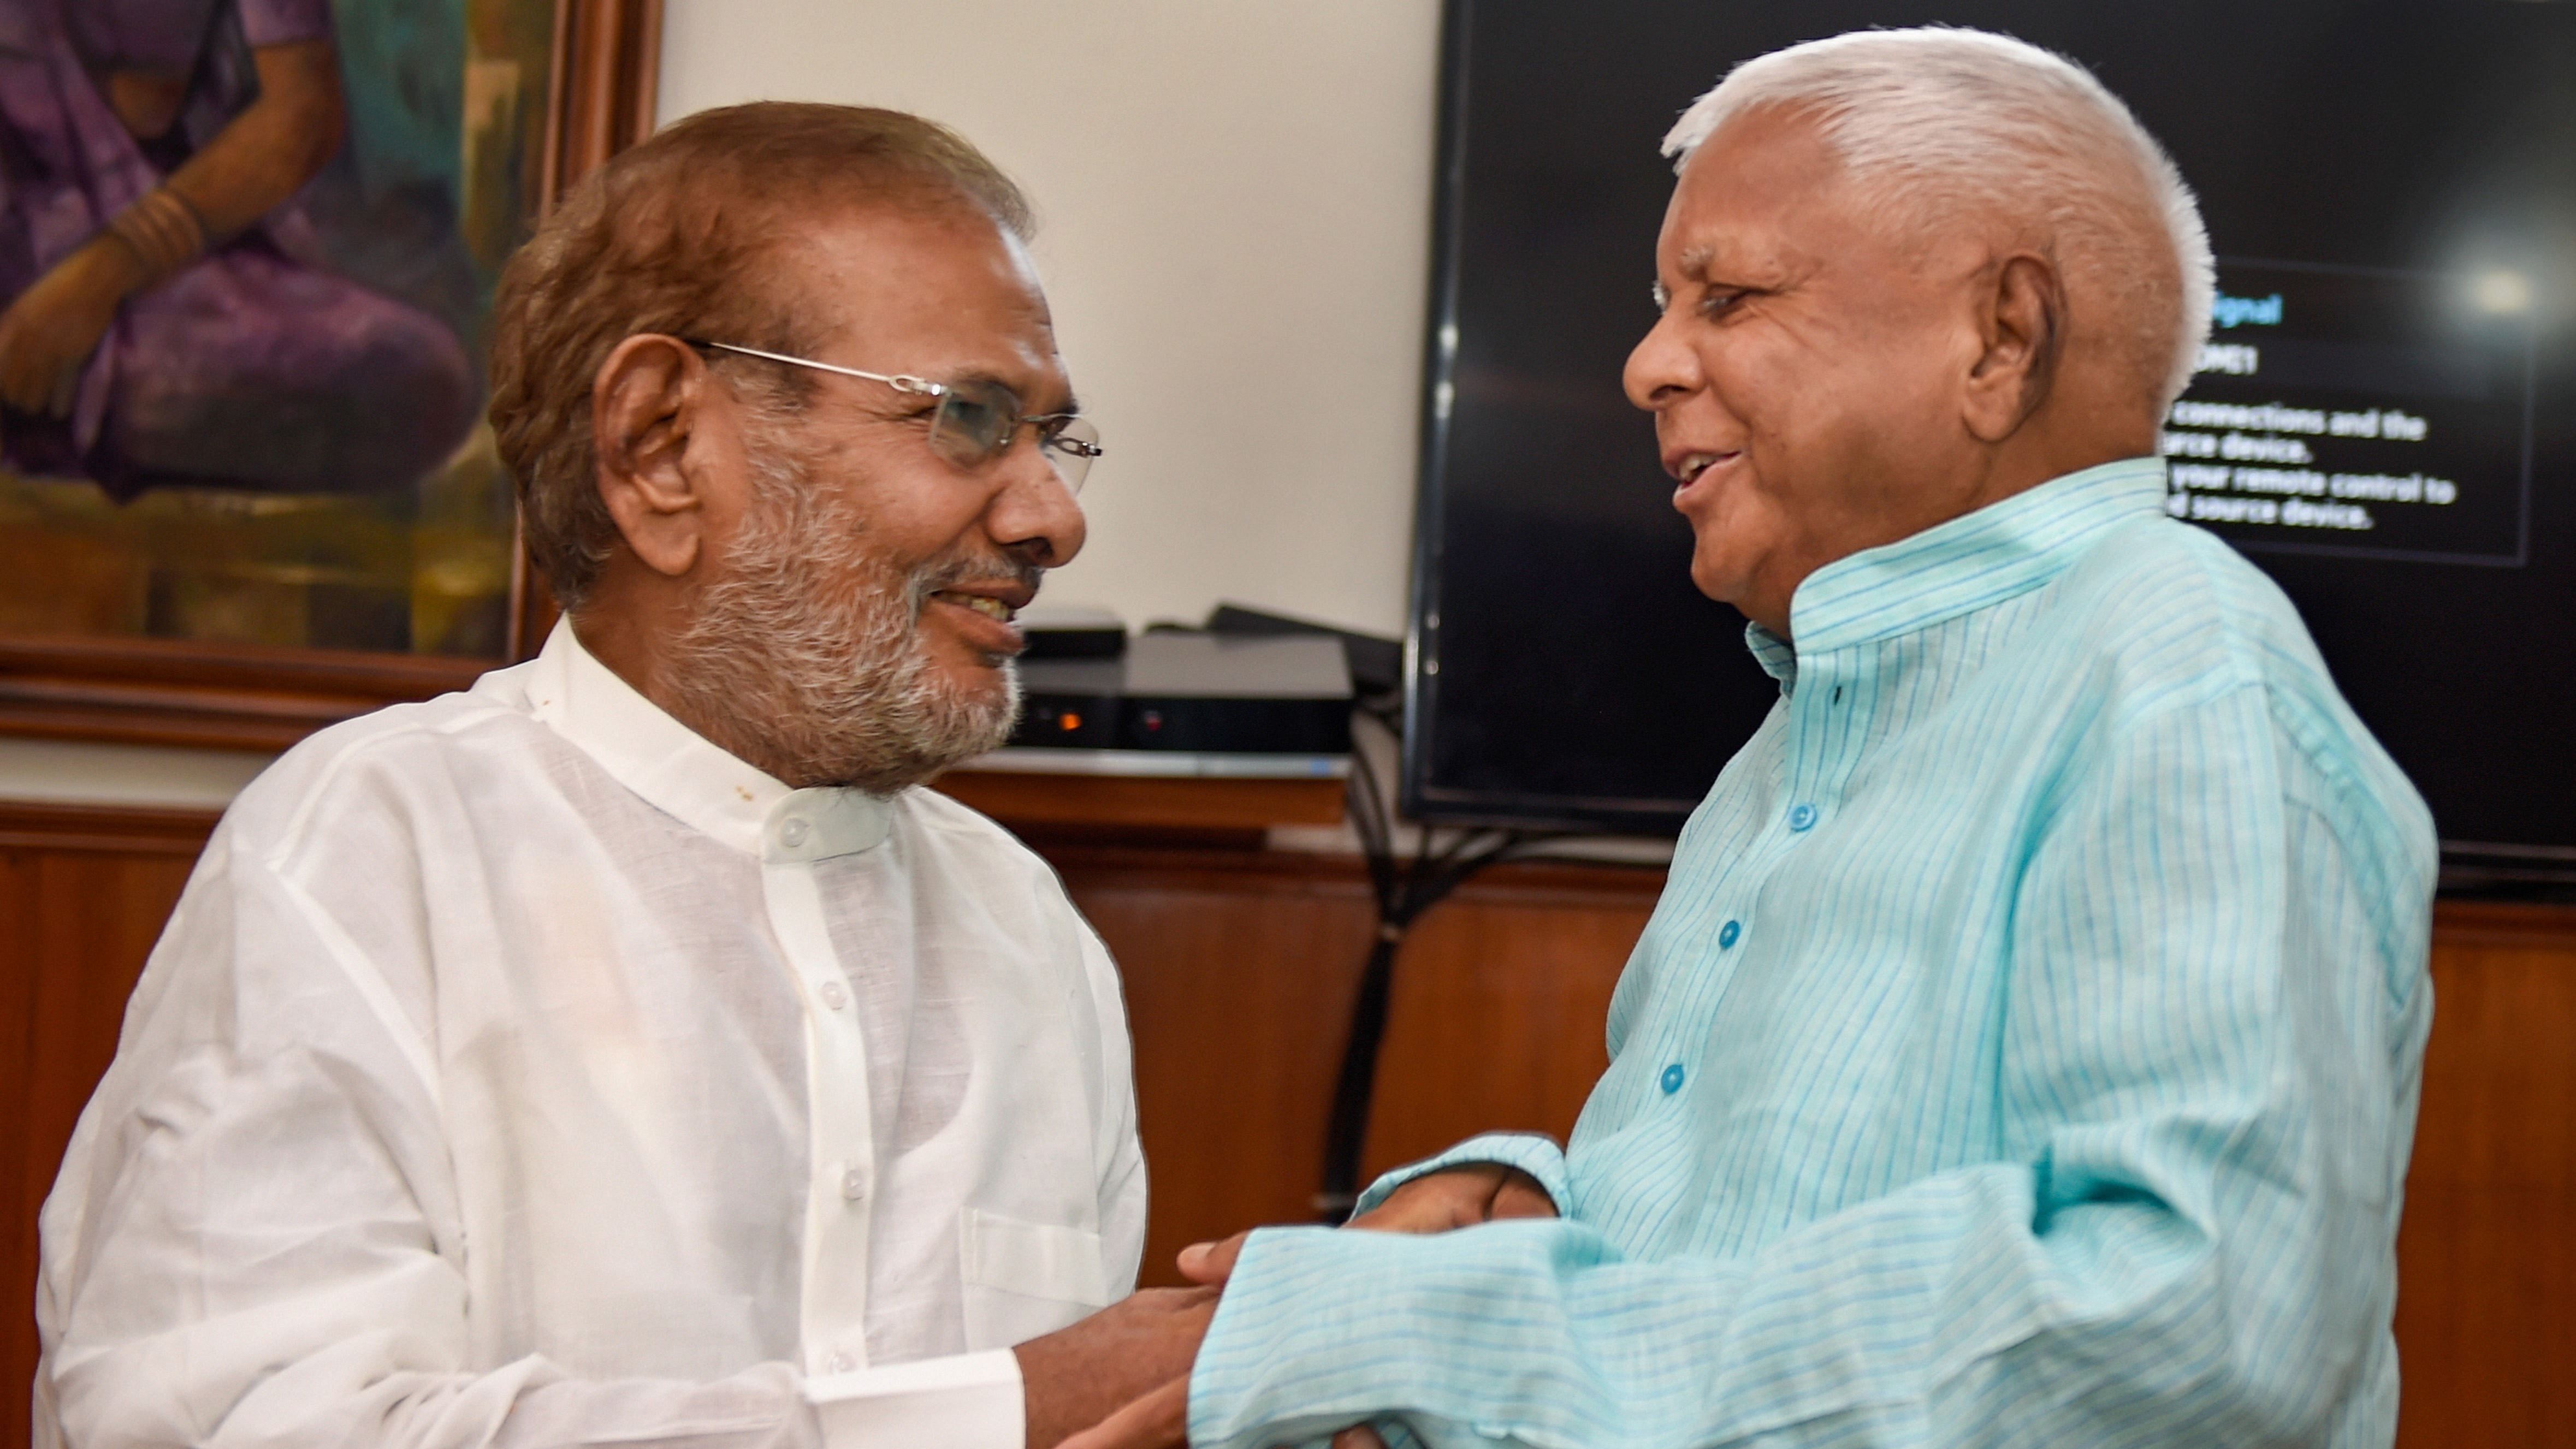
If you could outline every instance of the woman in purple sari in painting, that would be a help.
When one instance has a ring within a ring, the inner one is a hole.
[[[0,298],[0,456],[20,473],[88,476],[120,500],[157,485],[209,486],[274,492],[401,493],[446,459],[470,431],[479,404],[477,375],[455,330],[433,315],[330,271],[297,195],[343,144],[345,117],[329,0],[0,0]]]

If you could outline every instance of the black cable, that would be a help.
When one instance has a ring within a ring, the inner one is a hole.
[[[1348,1219],[1356,1199],[1357,1179],[1391,989],[1393,962],[1402,932],[1381,921],[1379,939],[1373,944],[1360,980],[1328,1123],[1322,1187],[1314,1202],[1321,1222],[1337,1226]]]
[[[1349,792],[1354,829],[1360,838],[1378,915],[1376,934],[1358,983],[1328,1123],[1321,1188],[1314,1202],[1321,1221],[1337,1226],[1348,1218],[1354,1202],[1391,996],[1394,965],[1405,936],[1420,917],[1480,870],[1552,839],[1551,835],[1495,830],[1465,831],[1434,854],[1426,825],[1411,862],[1400,872],[1392,850],[1396,825],[1383,787],[1363,750],[1353,750]]]

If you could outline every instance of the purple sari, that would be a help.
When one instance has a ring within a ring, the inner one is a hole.
[[[455,331],[435,316],[327,270],[303,209],[293,200],[159,285],[127,299],[83,374],[68,419],[0,414],[0,457],[19,472],[90,477],[120,500],[155,486],[210,486],[271,492],[402,493],[448,458],[471,430],[479,404],[476,374]],[[0,0],[0,297],[15,297],[210,139],[257,97],[252,48],[331,38],[327,0]],[[138,141],[109,106],[95,78],[122,69],[191,76],[189,91],[169,135]]]

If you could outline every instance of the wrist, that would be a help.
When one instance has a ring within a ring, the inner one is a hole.
[[[63,263],[81,282],[106,288],[120,299],[144,287],[153,279],[146,263],[129,243],[112,231],[102,231]]]
[[[112,242],[111,250],[121,251],[126,270],[127,291],[152,286],[193,262],[207,247],[206,229],[194,206],[165,185],[136,200],[110,221],[100,240]]]
[[[1468,1139],[1437,1156],[1393,1170],[1378,1179],[1361,1196],[1358,1207],[1362,1216],[1386,1202],[1402,1185],[1428,1175],[1469,1164],[1499,1164],[1519,1169],[1536,1181],[1553,1208],[1561,1211],[1566,1199],[1563,1155],[1558,1143],[1546,1135],[1518,1132],[1495,1132]]]

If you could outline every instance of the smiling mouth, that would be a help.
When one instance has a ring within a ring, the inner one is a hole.
[[[1009,623],[1015,619],[1016,610],[1004,601],[988,596],[943,590],[934,592],[931,597],[944,602],[965,607],[1000,622]]]
[[[1734,453],[1697,452],[1685,455],[1673,471],[1673,475],[1681,486],[1686,487],[1710,467],[1738,455]]]

